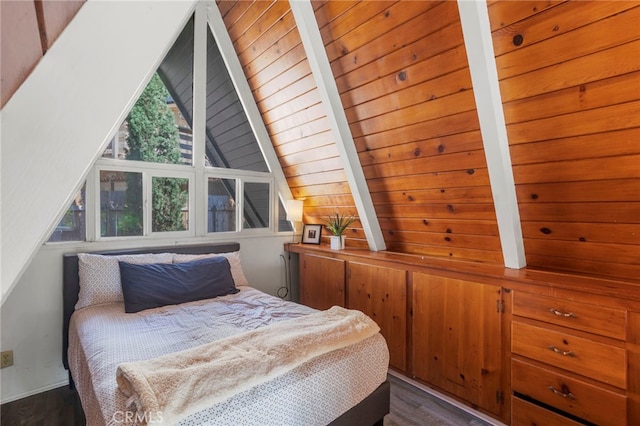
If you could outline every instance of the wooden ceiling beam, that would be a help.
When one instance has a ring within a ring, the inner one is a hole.
[[[472,79],[473,88],[489,175],[502,248],[504,263],[507,268],[518,269],[523,268],[526,264],[520,219],[506,128],[492,41],[492,37],[486,1],[458,0],[458,4],[466,50]]]
[[[358,213],[359,218],[364,230],[370,250],[375,251],[386,250],[385,243],[365,177],[359,159],[340,96],[330,65],[315,16],[311,2],[307,0],[290,0],[290,5],[307,57],[311,69],[334,136],[336,144],[353,197]]]

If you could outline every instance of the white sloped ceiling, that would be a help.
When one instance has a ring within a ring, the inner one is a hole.
[[[85,4],[27,79],[2,110],[1,205],[1,281],[3,303],[33,256],[55,226],[84,180],[89,169],[100,154],[193,12],[196,0],[150,2],[90,1]]]

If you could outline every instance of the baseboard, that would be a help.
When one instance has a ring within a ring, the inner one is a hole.
[[[456,400],[425,385],[399,373],[391,370],[387,372],[394,377],[419,389],[457,408],[483,420],[488,423],[495,426],[508,426],[498,420],[474,409]]]
[[[2,399],[0,402],[2,405],[35,395],[65,386],[68,386],[68,378],[59,382],[54,383],[38,388],[16,395],[10,397],[6,399]]]

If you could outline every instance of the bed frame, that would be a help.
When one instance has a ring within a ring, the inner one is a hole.
[[[330,423],[331,426],[382,426],[384,416],[390,412],[390,383],[386,381],[361,402]],[[78,299],[79,290],[78,259],[77,254],[64,254],[63,259],[63,349],[62,358],[65,369],[70,370],[67,356],[69,323]],[[156,247],[124,250],[93,252],[93,254],[112,255],[155,253],[203,254],[239,251],[240,247],[239,243],[232,242],[230,243],[217,243],[190,245]],[[73,380],[69,371],[69,386],[74,389]]]

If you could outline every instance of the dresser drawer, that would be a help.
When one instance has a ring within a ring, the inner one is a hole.
[[[604,426],[626,426],[626,415],[627,403],[625,395],[607,390],[527,363],[512,359],[512,387],[514,391],[593,423]],[[540,425],[548,423],[541,422]]]
[[[583,424],[573,421],[566,417],[514,396],[512,399],[512,426],[530,426],[534,425],[555,426],[579,426]]]
[[[514,292],[513,301],[513,314],[559,325],[621,340],[625,339],[626,312],[623,310],[610,308],[546,296],[520,292]]]
[[[610,345],[575,336],[569,333],[556,331],[517,321],[512,321],[512,352],[545,363],[564,369],[625,389],[627,384],[626,377],[626,353],[624,348]]]

